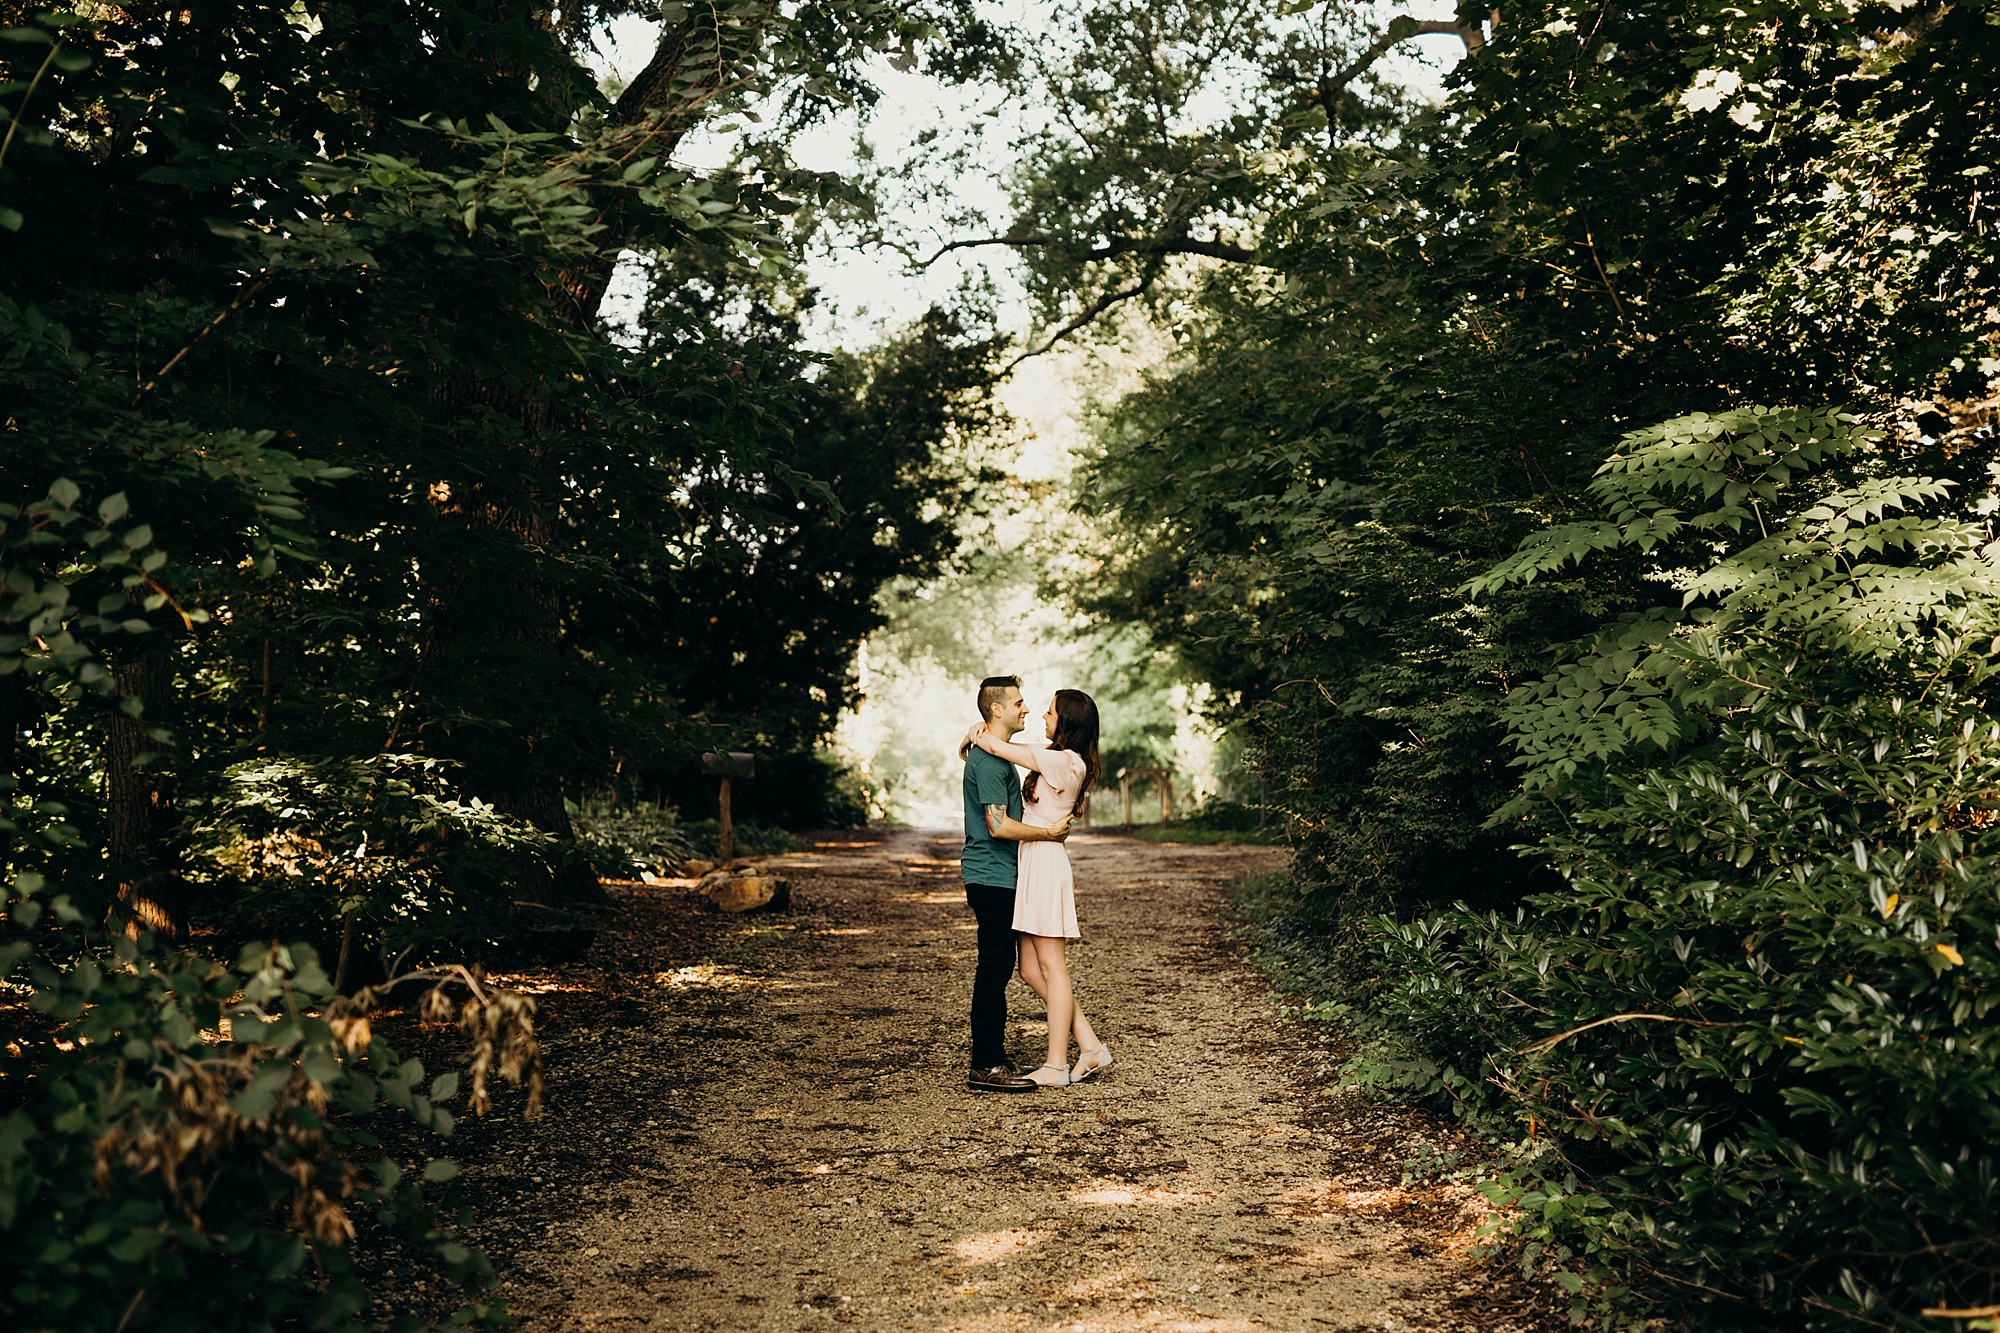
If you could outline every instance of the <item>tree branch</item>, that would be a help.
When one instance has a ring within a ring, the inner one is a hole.
[[[1006,365],[1002,373],[1009,373],[1025,360],[1045,353],[1072,334],[1085,327],[1115,304],[1142,295],[1150,288],[1164,265],[1165,253],[1155,255],[1137,281],[1128,288],[1106,292],[1082,312],[1059,329],[1040,346],[1024,352]]]
[[[1269,266],[1255,249],[1180,236],[1154,238],[1114,236],[1099,246],[1075,255],[1080,262],[1097,262],[1131,254],[1148,256],[1148,264],[1138,280],[1128,287],[1106,292],[1039,346],[1023,353],[1006,367],[1009,371],[1030,357],[1044,353],[1090,323],[1114,304],[1143,295],[1153,285],[1168,254],[1197,255],[1225,262]],[[1329,136],[1334,135],[1337,103],[1351,84],[1396,45],[1415,36],[1447,34],[1459,37],[1469,54],[1479,52],[1486,43],[1481,26],[1448,20],[1418,20],[1404,14],[1392,20],[1379,37],[1347,67],[1320,79],[1317,86],[1318,100],[1327,116]],[[1022,249],[1065,245],[1061,238],[1039,233],[959,240],[947,243],[915,265],[919,271],[926,270],[949,253],[967,249],[1000,246]]]
[[[1130,254],[1162,255],[1173,254],[1197,255],[1235,263],[1264,264],[1254,249],[1185,237],[1154,238],[1132,237],[1113,237],[1104,245],[1081,253],[1077,258],[1084,262],[1095,262]],[[917,265],[919,271],[927,269],[945,255],[957,250],[994,246],[1029,248],[1064,244],[1059,238],[1043,234],[971,239],[947,243]]]
[[[1476,53],[1485,45],[1485,34],[1479,26],[1462,24],[1449,20],[1417,20],[1405,15],[1393,19],[1373,44],[1344,69],[1320,79],[1317,86],[1317,99],[1327,118],[1329,139],[1334,136],[1336,121],[1336,104],[1353,80],[1359,77],[1396,45],[1415,36],[1446,34],[1459,36],[1469,54]]]
[[[609,120],[613,125],[648,125],[643,149],[667,158],[694,125],[701,110],[722,95],[742,86],[754,64],[763,34],[777,12],[777,0],[763,0],[758,15],[723,27],[709,10],[690,5],[682,21],[663,28],[653,57],[615,102]],[[567,323],[579,329],[594,329],[616,263],[607,252],[560,274],[561,307]],[[606,216],[614,235],[628,230],[616,216]],[[615,244],[603,248],[615,254]]]
[[[240,288],[236,296],[221,312],[205,325],[146,382],[136,392],[132,404],[136,407],[145,394],[151,391],[220,326],[239,310],[243,305],[270,285],[270,278],[263,278]]]
[[[1523,1048],[1522,1054],[1544,1054],[1567,1039],[1604,1025],[1636,1020],[1648,1020],[1675,1023],[1705,1028],[1733,1027],[1741,1024],[1723,1023],[1657,1014],[1633,1012],[1614,1015],[1593,1021],[1559,1034],[1536,1041]]]

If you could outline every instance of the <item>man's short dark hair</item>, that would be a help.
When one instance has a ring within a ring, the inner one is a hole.
[[[992,711],[1002,700],[1007,689],[1020,690],[1022,680],[1016,675],[988,677],[981,682],[977,695],[977,704],[982,721],[991,721]]]

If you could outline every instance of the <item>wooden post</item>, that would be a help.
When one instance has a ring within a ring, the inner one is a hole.
[[[1131,828],[1133,824],[1133,810],[1132,793],[1133,779],[1130,775],[1121,773],[1121,793],[1123,805],[1123,823],[1126,828]]]
[[[262,675],[258,716],[258,728],[260,732],[268,731],[268,710],[272,692],[272,666],[273,648],[272,639],[267,636],[262,644]]]
[[[1174,794],[1173,780],[1170,772],[1162,770],[1155,779],[1159,786],[1163,824],[1171,824],[1173,820]]]
[[[725,754],[706,753],[701,757],[706,771],[719,778],[719,860],[726,863],[733,858],[733,824],[731,804],[731,779],[749,779],[755,777],[754,755],[748,752],[729,752]]]
[[[720,830],[719,861],[726,862],[733,858],[733,827],[731,809],[731,779],[725,776],[720,779],[719,788],[719,822]]]

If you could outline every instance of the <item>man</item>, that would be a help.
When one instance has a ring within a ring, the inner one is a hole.
[[[1022,824],[1021,782],[1013,765],[974,746],[962,751],[965,837],[961,866],[966,897],[977,923],[977,955],[970,1014],[972,1048],[967,1087],[981,1092],[1032,1092],[1040,1086],[1013,1065],[1006,1055],[1006,991],[1015,965],[1014,906],[1018,842],[1067,839],[1068,823],[1049,829]],[[976,702],[986,730],[1001,740],[1010,740],[1027,725],[1028,709],[1017,676],[991,677],[981,682]]]

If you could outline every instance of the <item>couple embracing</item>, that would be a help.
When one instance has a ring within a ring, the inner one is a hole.
[[[1083,1081],[1112,1066],[1113,1058],[1076,1003],[1066,964],[1066,943],[1078,937],[1072,875],[1064,842],[1098,775],[1099,718],[1094,700],[1080,691],[1058,689],[1043,719],[1049,745],[1038,749],[1011,743],[1027,722],[1029,710],[1017,676],[984,679],[976,696],[981,719],[963,741],[965,828],[962,873],[967,901],[977,921],[977,959],[971,1001],[972,1065],[967,1087],[982,1092],[1026,1092]],[[1046,1059],[1039,1067],[1015,1064],[1006,1053],[1006,989],[1017,964],[1023,980],[1047,1003],[1049,1033]],[[1072,1034],[1080,1051],[1074,1064],[1068,1057]],[[1024,784],[1015,766],[1029,770]]]

